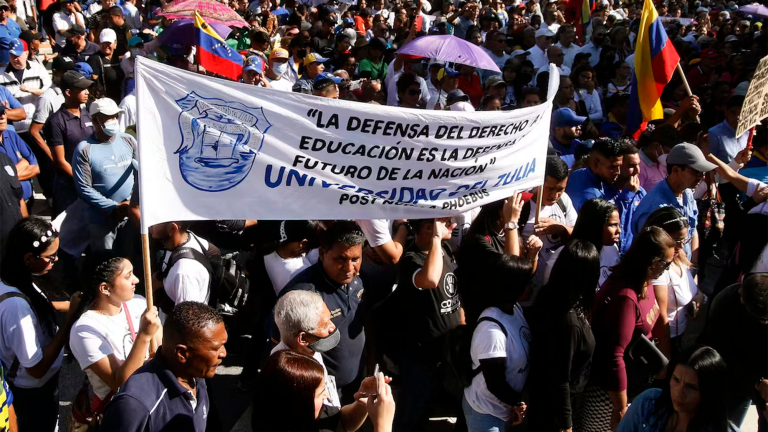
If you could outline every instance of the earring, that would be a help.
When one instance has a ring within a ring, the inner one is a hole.
[[[109,296],[111,295],[110,291],[106,291],[106,295]]]

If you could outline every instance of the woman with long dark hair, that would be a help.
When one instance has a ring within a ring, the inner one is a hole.
[[[600,254],[600,277],[598,281],[598,288],[607,279],[612,267],[619,263],[619,255],[618,244],[621,232],[618,208],[611,202],[598,198],[594,198],[587,201],[580,210],[578,218],[571,235],[571,239],[580,239],[592,243]]]
[[[658,277],[673,263],[675,256],[675,243],[665,231],[657,227],[649,227],[644,229],[635,237],[632,245],[597,293],[592,325],[596,342],[589,385],[585,388],[582,409],[579,415],[579,430],[585,432],[602,432],[616,429],[633,397],[648,388],[653,377],[637,371],[634,362],[625,361],[625,352],[631,343],[644,336],[649,338],[659,315],[659,308],[650,282]]]
[[[70,331],[70,349],[89,379],[94,391],[93,409],[98,411],[101,404],[108,401],[117,390],[147,359],[150,341],[155,337],[158,347],[162,342],[160,320],[155,306],[148,310],[145,297],[134,295],[136,285],[139,281],[129,260],[106,251],[93,253],[86,257],[82,278],[85,288],[83,302],[89,305]]]
[[[39,218],[27,218],[19,221],[9,233],[0,271],[0,325],[2,329],[0,336],[0,359],[7,368],[5,372],[14,397],[14,405],[18,421],[19,431],[47,432],[55,430],[59,411],[58,377],[63,355],[62,350],[69,338],[70,330],[77,317],[81,293],[76,293],[71,297],[66,319],[62,327],[58,328],[55,321],[55,311],[49,299],[33,282],[32,277],[44,275],[51,271],[57,259],[59,244],[58,233],[49,222]]]
[[[529,419],[532,430],[544,432],[558,432],[573,428],[574,399],[587,385],[595,342],[590,325],[596,286],[599,276],[599,253],[589,241],[576,239],[569,241],[560,253],[554,265],[551,277],[538,296],[534,305],[531,323],[532,339],[536,341],[531,352],[531,366],[530,379],[535,385],[530,387],[531,410]]]
[[[468,231],[464,236],[460,245],[458,260],[459,267],[458,274],[467,274],[466,278],[458,277],[468,282],[459,284],[459,289],[466,318],[466,322],[472,322],[485,307],[479,305],[489,287],[479,282],[475,275],[497,260],[500,255],[507,254],[526,257],[534,262],[533,269],[535,270],[539,252],[542,246],[541,240],[533,235],[527,238],[524,245],[521,244],[518,222],[522,208],[526,204],[519,193],[507,199],[501,200],[485,205],[472,223]]]
[[[657,279],[652,281],[654,291],[660,311],[659,321],[663,331],[655,335],[660,341],[660,349],[670,358],[674,357],[681,347],[681,337],[687,326],[689,312],[688,307],[692,305],[690,313],[693,318],[697,315],[699,307],[704,302],[704,294],[698,291],[696,282],[690,270],[691,264],[685,255],[684,246],[692,241],[689,235],[689,223],[686,217],[673,207],[662,207],[651,213],[646,222],[645,227],[655,226],[663,229],[675,242],[675,259],[668,269]]]
[[[662,389],[653,388],[645,391],[636,398],[619,425],[617,432],[662,432],[669,431],[692,432],[739,432],[738,428],[727,420],[727,412],[728,376],[725,362],[714,348],[702,346],[685,349],[678,355],[670,366],[669,383]]]
[[[483,308],[479,318],[470,322],[476,326],[472,338],[470,352],[473,371],[480,371],[474,376],[470,385],[464,390],[462,404],[469,432],[488,432],[504,430],[506,424],[516,425],[522,422],[526,411],[526,406],[522,401],[522,393],[529,371],[529,345],[531,341],[530,331],[521,306],[518,302],[532,280],[533,268],[530,260],[507,254],[497,256],[479,277],[486,288],[479,305]]]
[[[348,429],[348,425],[343,424],[343,409],[330,412],[324,401],[327,397],[323,366],[313,358],[290,350],[285,350],[272,353],[260,374],[259,383],[253,407],[252,426],[254,431],[285,432],[314,432],[322,429],[355,431],[359,426]],[[377,378],[378,396],[368,395],[367,400],[354,403],[365,403],[376,432],[391,432],[395,406],[390,387],[385,381],[384,376],[381,372]]]

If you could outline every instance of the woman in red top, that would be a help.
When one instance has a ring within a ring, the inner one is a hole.
[[[581,432],[600,432],[616,429],[631,399],[649,386],[651,377],[642,377],[627,371],[624,356],[625,350],[634,339],[643,335],[650,337],[659,315],[659,308],[650,282],[659,277],[673,262],[675,255],[675,242],[665,231],[657,227],[648,227],[641,231],[619,264],[612,268],[612,273],[598,291],[592,324],[596,342],[591,371],[590,382],[584,391],[584,399],[579,419]]]

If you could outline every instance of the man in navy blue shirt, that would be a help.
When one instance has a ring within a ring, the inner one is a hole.
[[[574,208],[578,211],[585,202],[593,198],[601,198],[614,203],[619,193],[618,189],[614,187],[614,183],[618,177],[621,169],[623,159],[621,142],[617,140],[604,138],[596,141],[591,149],[587,167],[574,171],[570,177],[566,188],[566,192],[572,201]]]
[[[107,406],[102,424],[102,430],[128,432],[182,431],[205,432],[210,406],[205,379],[213,378],[226,353],[227,333],[221,316],[206,304],[194,302],[184,302],[177,305],[170,314],[164,326],[163,343],[153,359],[136,371],[121,387]]]
[[[30,148],[15,131],[7,129],[7,111],[4,105],[0,105],[0,151],[8,156],[14,161],[18,175],[20,181],[23,189],[23,198],[29,206],[29,201],[33,196],[33,189],[31,179],[40,173],[37,159]]]
[[[632,219],[631,227],[634,236],[641,230],[650,214],[661,206],[671,206],[677,209],[687,218],[689,225],[689,237],[685,243],[684,248],[688,258],[694,264],[698,264],[698,249],[699,243],[698,234],[696,229],[698,221],[698,209],[693,195],[693,191],[701,181],[706,173],[717,168],[714,164],[706,160],[701,150],[693,144],[685,143],[676,145],[667,156],[667,167],[668,177],[656,185],[645,197],[636,208]]]
[[[304,270],[294,277],[281,292],[281,296],[293,290],[306,290],[316,292],[321,295],[331,314],[331,319],[340,334],[340,340],[337,346],[331,350],[323,353],[323,359],[330,375],[335,376],[337,385],[343,397],[351,397],[360,385],[354,381],[358,376],[359,368],[365,342],[363,327],[364,312],[362,306],[363,284],[358,275],[362,261],[362,248],[365,237],[359,225],[352,221],[336,221],[324,234],[322,244],[319,250],[320,259],[316,264]],[[348,391],[343,388],[351,384]],[[273,322],[272,329],[277,330]],[[275,336],[280,333],[272,331]]]

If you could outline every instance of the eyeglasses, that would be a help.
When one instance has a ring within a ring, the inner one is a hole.
[[[41,259],[47,263],[49,263],[53,262],[57,260],[58,251],[46,257],[42,256],[43,255],[38,255],[37,258]]]
[[[692,236],[689,236],[684,239],[680,240],[679,240],[675,242],[679,247],[683,247],[688,244],[692,241]]]

